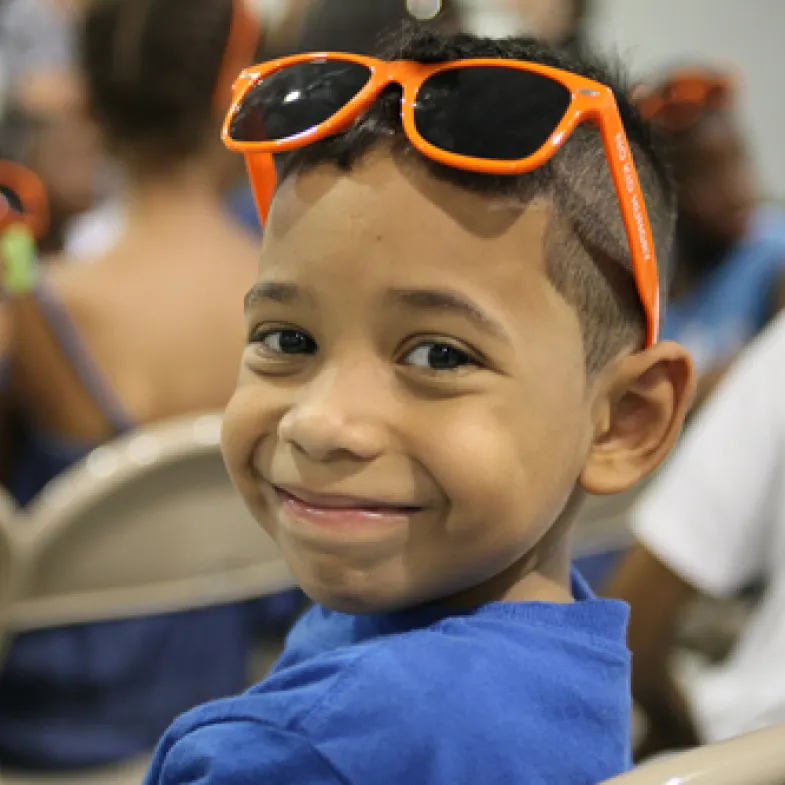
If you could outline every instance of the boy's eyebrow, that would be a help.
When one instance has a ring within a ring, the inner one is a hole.
[[[451,312],[468,319],[480,328],[498,338],[510,342],[509,335],[502,325],[486,313],[478,306],[462,295],[447,289],[390,289],[387,294],[388,298],[413,310],[432,311],[444,311]]]
[[[261,301],[268,301],[286,305],[311,299],[297,284],[285,282],[260,282],[253,285],[245,296],[244,307],[246,311]]]

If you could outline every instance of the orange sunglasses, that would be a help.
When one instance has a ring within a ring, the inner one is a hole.
[[[726,75],[695,69],[684,69],[675,73],[663,84],[649,93],[645,93],[636,102],[641,115],[646,119],[672,132],[684,131],[691,127],[707,112],[727,109],[731,104],[734,91],[734,84],[732,79]]]
[[[501,59],[469,59],[428,65],[409,61],[389,61],[343,53],[312,53],[279,59],[244,70],[235,83],[233,101],[221,132],[224,143],[230,149],[244,154],[262,223],[266,222],[276,183],[273,155],[300,148],[345,131],[368,110],[391,83],[402,86],[401,111],[403,130],[414,147],[424,156],[449,167],[491,175],[520,175],[542,166],[555,154],[581,122],[598,125],[624,221],[635,281],[647,322],[646,347],[657,341],[660,309],[658,272],[650,225],[635,165],[613,93],[607,86],[569,72],[525,61]],[[484,119],[481,127],[472,124],[464,110],[470,103]],[[488,96],[494,98],[486,113],[481,108]],[[520,114],[531,117],[524,128],[520,128]],[[536,99],[527,107],[527,95]]]
[[[39,178],[31,171],[19,165],[6,160],[0,160],[0,232],[13,225],[24,225],[38,241],[48,230],[49,222],[48,198],[45,187]]]

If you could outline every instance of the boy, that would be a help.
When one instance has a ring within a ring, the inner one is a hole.
[[[243,696],[199,709],[179,721],[161,743],[147,780],[148,785],[258,783],[596,784],[629,766],[629,657],[625,644],[626,609],[615,601],[595,600],[570,568],[570,524],[583,493],[619,493],[656,468],[677,437],[693,387],[690,359],[677,344],[646,344],[646,330],[615,196],[597,129],[580,127],[551,162],[523,176],[476,174],[418,155],[401,125],[401,108],[417,107],[416,122],[443,146],[509,155],[536,136],[565,95],[551,80],[511,69],[479,69],[424,84],[416,101],[403,100],[393,83],[344,132],[304,146],[324,120],[361,91],[371,74],[418,67],[393,62],[370,67],[318,57],[257,81],[245,96],[240,78],[227,134],[231,147],[251,132],[293,139],[266,230],[259,280],[247,297],[248,343],[238,389],[226,412],[224,442],[227,466],[251,510],[279,544],[300,584],[317,604],[294,630],[272,676]],[[390,60],[458,63],[485,57],[547,64],[608,81],[606,74],[529,40],[447,38],[414,30]],[[673,192],[644,127],[619,92],[661,258],[667,258],[673,223]],[[639,209],[635,225],[648,226]]]

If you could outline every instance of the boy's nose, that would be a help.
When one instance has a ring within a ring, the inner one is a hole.
[[[369,461],[379,456],[385,449],[387,440],[384,424],[375,414],[378,409],[380,393],[365,382],[360,374],[352,374],[353,379],[335,369],[330,372],[324,372],[304,389],[280,421],[278,428],[279,437],[312,460],[320,462],[342,459]]]

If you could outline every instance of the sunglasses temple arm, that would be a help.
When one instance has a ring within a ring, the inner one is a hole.
[[[657,261],[650,224],[640,183],[629,143],[620,118],[616,110],[611,117],[604,116],[602,124],[602,138],[621,212],[630,251],[634,275],[640,298],[646,313],[647,330],[646,345],[651,346],[658,338],[660,315],[660,296]]]
[[[273,156],[267,153],[245,153],[244,158],[261,226],[265,227],[273,197],[277,186],[277,176]]]

